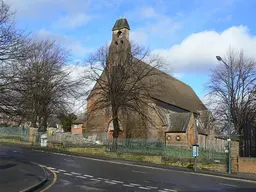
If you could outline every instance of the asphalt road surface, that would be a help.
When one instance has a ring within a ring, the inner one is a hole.
[[[46,184],[50,187],[45,191],[54,192],[74,192],[95,191],[99,192],[104,191],[121,191],[119,192],[134,191],[142,192],[149,191],[167,192],[186,191],[199,191],[203,192],[210,191],[219,191],[223,192],[230,191],[256,191],[256,182],[245,182],[244,180],[234,179],[227,179],[217,176],[208,176],[191,172],[175,170],[169,170],[157,168],[152,168],[144,166],[131,164],[122,161],[104,160],[94,158],[78,157],[55,153],[47,153],[42,151],[23,148],[4,147],[0,145],[0,150],[10,157],[34,162],[46,166],[49,175],[52,173],[51,180]]]

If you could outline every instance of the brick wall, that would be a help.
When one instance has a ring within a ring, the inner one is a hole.
[[[207,145],[206,144],[206,140],[207,136],[202,134],[198,134],[198,144],[200,147],[201,148],[205,149]]]
[[[195,134],[196,124],[195,119],[193,114],[191,114],[189,122],[187,126],[187,133],[188,141],[188,145],[191,146],[194,144],[195,144],[196,140]]]
[[[225,139],[214,137],[216,136],[211,134],[209,135],[198,134],[198,143],[200,147],[200,148],[212,150],[215,150],[219,152],[225,152],[225,147],[227,144],[227,140]]]
[[[119,132],[118,141],[123,141],[124,137],[125,139],[124,133],[125,132]],[[108,132],[108,138],[111,143],[113,140],[113,131],[109,131],[111,132]]]
[[[76,128],[75,129],[75,124],[73,124],[71,129],[71,133],[74,134],[82,134],[83,132],[83,124],[76,124],[76,126],[79,126]]]
[[[239,142],[237,141],[231,141],[231,168],[232,172],[238,172],[239,170],[238,160],[239,154]]]
[[[187,147],[188,145],[187,134],[185,133],[166,133],[166,145],[178,146]],[[180,139],[181,140],[177,140],[177,135]]]
[[[38,129],[36,128],[31,128],[33,127],[29,128],[29,141],[33,143],[35,143],[37,138],[38,133]]]
[[[255,173],[256,173],[256,158],[251,158],[247,157],[249,158],[243,157],[239,157],[238,160],[238,168],[239,172]]]
[[[252,173],[256,173],[256,158],[244,157],[239,157],[239,142],[237,141],[232,141],[231,144],[231,160],[232,160],[231,164],[232,168],[232,172],[241,172]]]

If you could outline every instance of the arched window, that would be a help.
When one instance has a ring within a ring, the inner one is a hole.
[[[120,31],[118,31],[117,36],[118,38],[122,38],[123,37],[123,33]]]

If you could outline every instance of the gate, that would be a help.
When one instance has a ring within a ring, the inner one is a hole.
[[[246,124],[243,130],[243,143],[240,156],[243,157],[256,157],[256,125],[251,124],[247,123],[249,124]]]

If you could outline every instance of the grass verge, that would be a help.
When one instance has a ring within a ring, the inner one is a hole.
[[[0,138],[0,143],[15,144],[28,145],[28,146],[33,144],[31,142],[23,141],[19,138],[17,137],[18,138],[13,137],[11,138]]]
[[[189,169],[193,169],[193,162],[189,161],[169,160],[163,160],[165,159],[161,157],[163,156],[153,155],[146,155],[130,153],[111,152],[107,152],[107,148],[105,147],[68,147],[55,145],[51,145],[46,148],[44,148],[37,146],[36,147],[41,149],[44,150],[52,151],[53,150],[65,153],[66,152],[71,153],[77,155],[91,155],[101,157],[120,159],[127,160],[138,161],[162,165],[181,167],[187,168]],[[221,164],[211,163],[204,163],[198,162],[197,167],[200,169],[205,170],[216,171],[225,172],[226,168],[225,165]],[[19,138],[0,138],[0,143],[12,144],[16,144],[28,146],[36,146],[31,143],[32,142],[27,142],[23,141]]]

